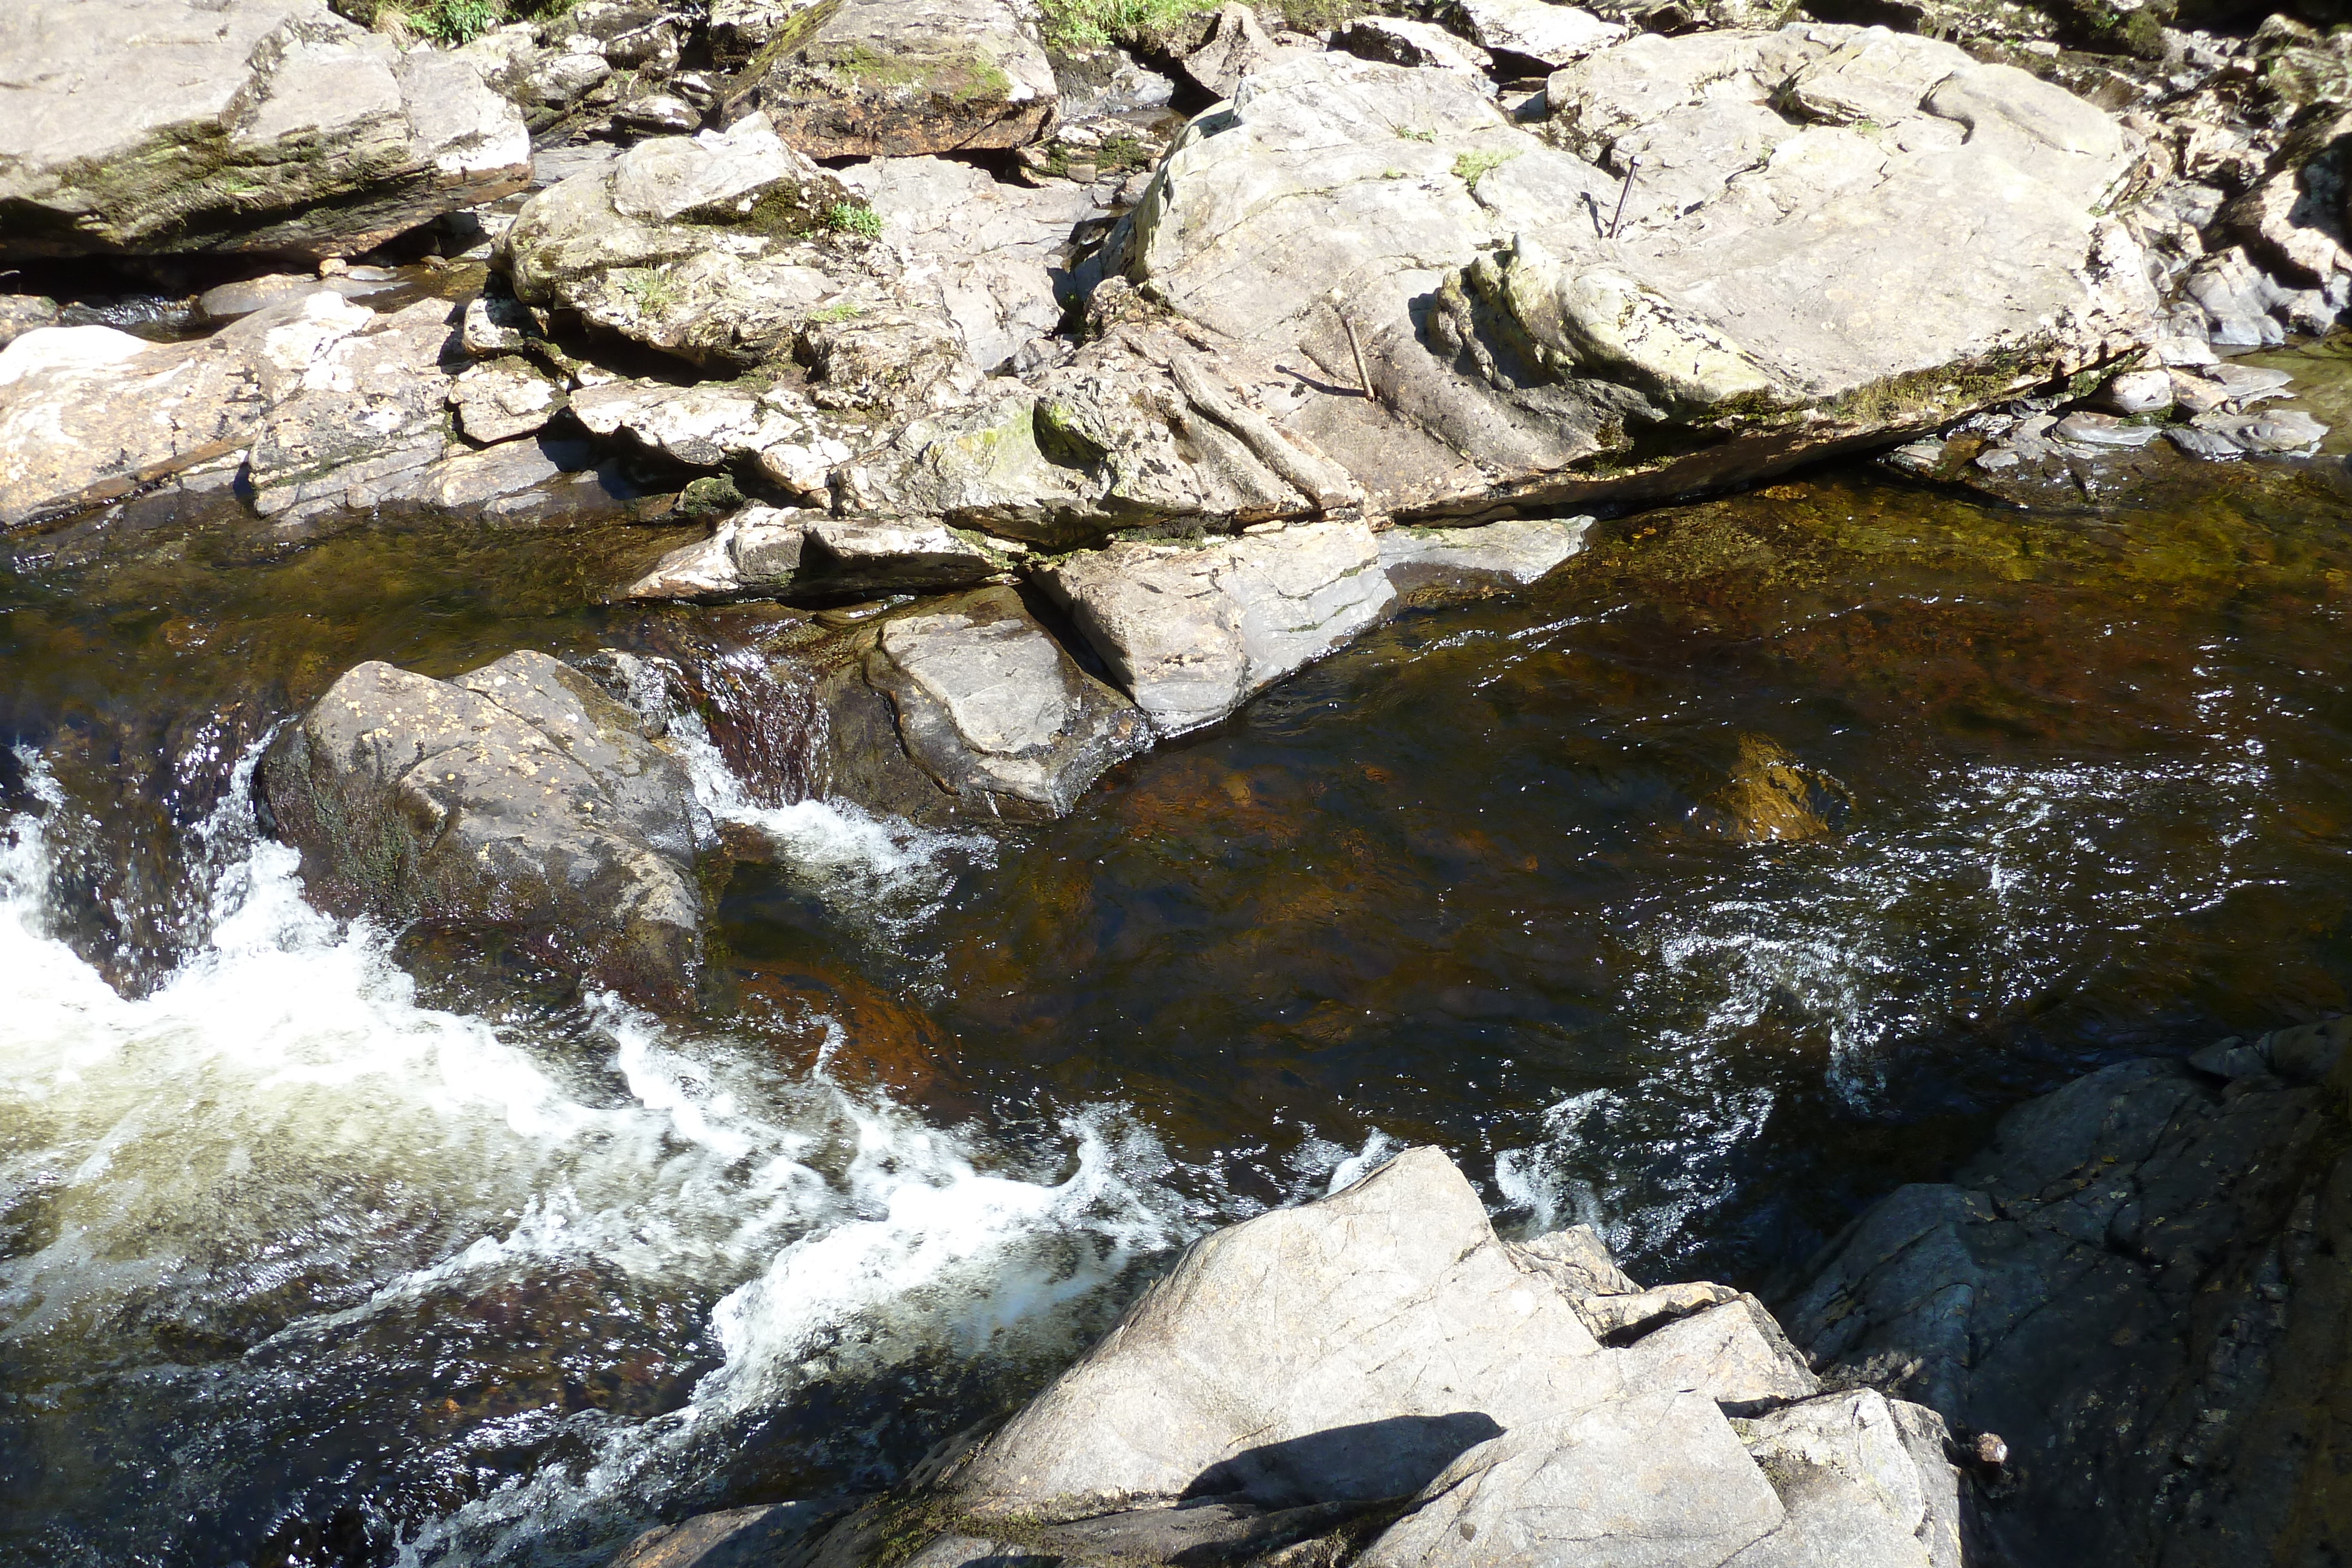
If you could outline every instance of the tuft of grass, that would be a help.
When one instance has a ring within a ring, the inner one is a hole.
[[[1154,46],[1168,38],[1191,15],[1220,9],[1221,0],[1042,0],[1046,42],[1062,49],[1099,48],[1114,44]]]
[[[1482,177],[1520,155],[1518,150],[1499,150],[1479,149],[1459,153],[1452,167],[1452,172],[1474,192]]]
[[[677,302],[680,296],[676,283],[666,268],[641,268],[620,269],[613,275],[620,286],[646,314],[656,314]]]
[[[841,202],[831,204],[824,214],[824,226],[836,232],[853,234],[870,238],[878,237],[883,229],[883,220],[872,208],[861,203]]]
[[[862,314],[862,307],[855,299],[844,299],[810,312],[805,319],[813,322],[835,323],[854,319]]]
[[[411,0],[400,5],[376,3],[367,5],[365,21],[396,20],[415,35],[445,44],[462,45],[511,21],[523,18],[554,16],[570,11],[577,0]]]
[[[1437,133],[1433,128],[1414,128],[1398,127],[1395,133],[1399,138],[1425,142],[1433,142],[1436,139]]]

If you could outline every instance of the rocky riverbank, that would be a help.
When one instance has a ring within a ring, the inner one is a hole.
[[[723,1005],[712,914],[734,863],[785,852],[710,812],[686,758],[709,745],[782,807],[819,795],[922,825],[1053,820],[1126,758],[1215,723],[1411,606],[1527,588],[1630,511],[1849,454],[2014,504],[2128,492],[2198,464],[2336,462],[2290,372],[2238,357],[2334,330],[2352,298],[2352,52],[2296,18],[2058,7],[1603,7],[1484,0],[1369,16],[1222,8],[1107,32],[1023,1],[587,0],[529,9],[284,0],[25,0],[0,20],[0,264],[1,526],[16,565],[164,563],[199,532],[264,555],[425,517],[501,531],[639,523],[644,548],[584,593],[653,629],[563,662],[522,647],[445,679],[377,660],[320,673],[259,763],[257,798],[320,906],[395,928],[502,940],[583,988],[677,1018]],[[2342,1326],[2328,1208],[2340,1131],[2336,1030],[2111,1069],[2021,1111],[1954,1185],[1906,1188],[1857,1221],[1782,1311],[1707,1283],[1637,1289],[1584,1230],[1503,1242],[1462,1174],[1423,1148],[1321,1202],[1235,1225],[1193,1248],[1101,1344],[1023,1413],[855,1510],[801,1505],[693,1521],[632,1549],[643,1565],[798,1552],[810,1563],[1741,1563],[2323,1560],[2336,1540],[2333,1414]],[[1759,737],[1718,803],[1734,841],[1810,837],[1852,801]]]

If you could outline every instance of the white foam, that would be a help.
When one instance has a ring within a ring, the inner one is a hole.
[[[1751,1059],[1759,1038],[1789,1037],[1825,1053],[1827,1085],[1861,1113],[1883,1110],[1889,1062],[1904,1045],[2029,1008],[2087,960],[2128,950],[2156,928],[2212,905],[2249,880],[2238,862],[2269,781],[2259,760],[2023,768],[1972,763],[1923,781],[1909,810],[1890,801],[1842,836],[1713,856],[1697,877],[1661,882],[1617,918],[1638,955],[1618,1007],[1635,1060],[1651,1059],[1639,1085],[1579,1093],[1549,1107],[1534,1139],[1496,1155],[1496,1188],[1533,1229],[1593,1223],[1621,1253],[1656,1255],[1685,1243],[1706,1215],[1736,1196],[1743,1151],[1762,1134],[1775,1102]],[[2086,931],[2076,913],[2085,886],[2100,890],[2098,926]]]
[[[711,738],[700,715],[675,701],[661,670],[650,661],[631,661],[627,667],[631,704],[666,727],[666,742],[686,765],[699,807],[715,820],[752,829],[778,847],[780,862],[834,915],[872,935],[895,937],[929,919],[942,904],[960,869],[993,864],[994,841],[982,834],[925,829],[899,819],[879,817],[845,800],[816,798],[784,806],[763,805],[755,799]]]
[[[423,1527],[404,1550],[411,1562],[487,1562],[515,1554],[673,1463],[692,1429],[780,1398],[813,1376],[923,1358],[1066,1352],[1067,1306],[1196,1228],[1170,1188],[1156,1142],[1099,1112],[1070,1121],[1059,1171],[1009,1165],[974,1134],[945,1133],[879,1095],[778,1070],[759,1043],[688,1037],[606,999],[562,1026],[497,1022],[423,1006],[381,931],[327,919],[302,900],[293,852],[256,838],[241,787],[200,836],[213,858],[196,949],[151,996],[123,998],[47,929],[48,833],[64,804],[37,766],[32,777],[51,817],[18,816],[0,836],[0,979],[11,1004],[0,1041],[0,1113],[12,1132],[0,1164],[5,1214],[45,1244],[0,1263],[0,1336],[45,1342],[52,1357],[99,1368],[154,1354],[140,1322],[242,1312],[280,1339],[344,1343],[375,1316],[432,1295],[464,1296],[570,1261],[592,1262],[713,1303],[709,1325],[726,1357],[684,1412],[650,1423],[605,1425],[584,1468],[554,1467]],[[277,1357],[271,1377],[343,1377],[352,1366],[331,1356]],[[256,1429],[299,1401],[275,1384],[246,1399]],[[219,1390],[249,1375],[234,1360],[209,1373]]]

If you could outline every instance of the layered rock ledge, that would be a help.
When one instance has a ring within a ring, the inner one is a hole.
[[[1931,1411],[1864,1389],[1826,1392],[1755,1300],[1717,1285],[1640,1290],[1580,1227],[1514,1245],[1496,1238],[1471,1186],[1442,1152],[1412,1148],[1339,1195],[1217,1230],[1192,1246],[1091,1352],[990,1437],[929,1461],[910,1490],[870,1504],[782,1558],[826,1568],[887,1560],[942,1568],[1012,1563],[1076,1565],[1276,1563],[1445,1565],[1604,1563],[1958,1568],[1969,1484],[1947,1457],[1944,1424]],[[717,1564],[731,1537],[759,1530],[770,1549],[784,1518],[747,1511],[647,1538],[620,1562]]]

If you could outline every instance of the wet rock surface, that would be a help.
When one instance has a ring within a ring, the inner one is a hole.
[[[1038,580],[1068,611],[1081,632],[1161,735],[1173,735],[1222,718],[1259,690],[1337,648],[1381,616],[1395,597],[1372,534],[1360,524],[1318,523],[1200,546],[1125,543],[1057,559],[1041,570]]]
[[[1022,0],[841,0],[841,4],[810,10],[777,32],[734,101],[746,109],[757,107],[794,146],[816,157],[890,156],[1018,147],[1036,139],[1053,125],[1058,92],[1033,8]]]
[[[1958,1427],[1997,1435],[2005,1456],[1989,1525],[2003,1559],[2027,1564],[2137,1560],[2184,1564],[2320,1560],[2341,1541],[2333,1468],[2347,1307],[2336,1237],[2344,1222],[2340,1063],[2352,1027],[2341,1019],[2220,1044],[2187,1061],[2139,1061],[2108,1067],[2009,1114],[1990,1148],[1951,1184],[1907,1186],[1872,1209],[1835,1243],[1784,1315],[1831,1381],[1864,1379],[1938,1409]]]
[[[404,925],[415,921],[475,935],[507,933],[585,983],[663,1009],[691,1006],[702,967],[706,910],[694,867],[709,829],[698,822],[684,768],[645,734],[642,721],[575,671],[545,655],[524,651],[445,683],[374,662],[348,671],[269,753],[261,779],[275,831],[303,852],[306,884],[323,906]]]
[[[929,820],[971,817],[1036,820],[1065,815],[1103,770],[1148,747],[1151,732],[1141,712],[1077,664],[1008,587],[940,601],[882,622],[861,671],[867,686],[887,696],[904,754],[950,800],[910,799],[876,779],[872,802]],[[845,753],[835,764],[835,786],[856,799],[873,765]]]

